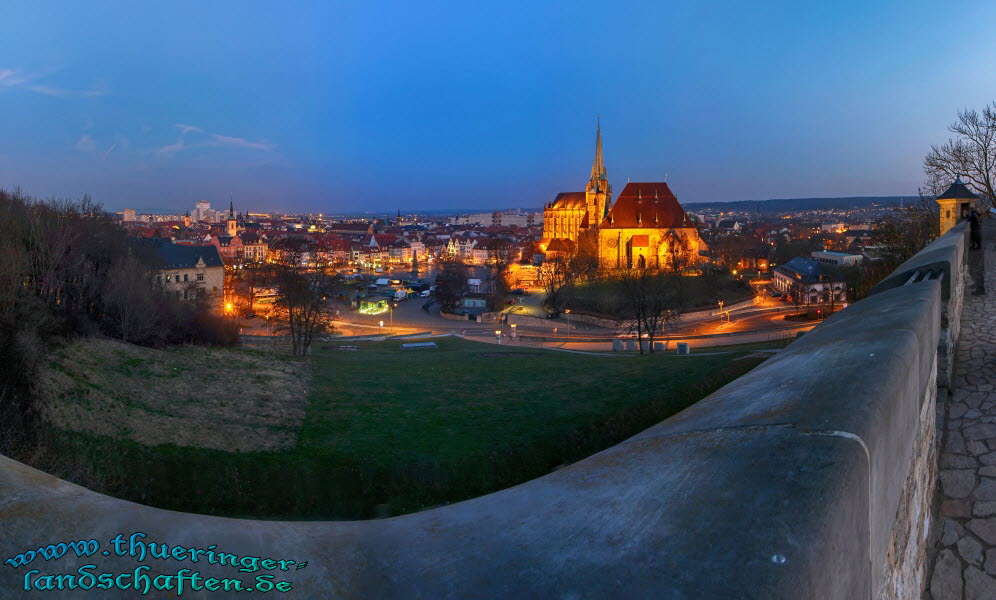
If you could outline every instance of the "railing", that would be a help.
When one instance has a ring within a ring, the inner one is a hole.
[[[940,238],[873,289],[871,296],[834,315],[759,367],[675,416],[611,448],[533,481],[479,498],[400,517],[360,522],[283,522],[218,518],[160,510],[103,496],[0,456],[0,559],[59,541],[96,539],[104,550],[117,534],[145,533],[145,540],[247,556],[308,562],[308,567],[247,572],[202,561],[146,559],[153,575],[190,567],[203,577],[239,578],[251,584],[259,574],[290,582],[301,598],[636,598],[838,598],[919,597],[924,584],[924,554],[936,473],[935,408],[938,380],[945,382],[964,289],[965,231],[963,225]],[[96,573],[134,573],[137,557],[111,555],[41,561],[17,568],[0,564],[0,597],[19,597],[27,577],[74,572],[82,564],[97,564]],[[98,597],[134,598],[137,593],[109,590]],[[78,592],[55,590],[45,597],[75,597]]]

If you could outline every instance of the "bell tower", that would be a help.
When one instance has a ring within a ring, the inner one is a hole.
[[[233,200],[230,199],[230,208],[228,217],[226,223],[227,234],[234,237],[237,232],[237,221],[234,212]]]
[[[600,130],[600,119],[599,117],[596,133],[596,148],[589,181],[586,186],[585,195],[589,229],[593,229],[598,227],[610,208],[611,202],[611,187],[607,179],[602,150],[602,142]]]

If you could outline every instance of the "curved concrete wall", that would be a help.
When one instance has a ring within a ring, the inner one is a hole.
[[[934,423],[939,342],[946,303],[959,279],[951,277],[877,288],[874,295],[833,316],[767,362],[683,412],[599,454],[522,485],[468,501],[400,517],[362,522],[283,522],[228,519],[164,511],[100,495],[0,456],[0,559],[52,543],[93,538],[112,554],[79,558],[72,552],[49,562],[39,557],[26,566],[0,565],[0,597],[19,597],[26,573],[32,586],[40,575],[72,573],[83,564],[96,564],[95,573],[132,573],[140,563],[150,566],[149,577],[188,568],[206,577],[242,579],[249,586],[260,573],[290,582],[300,598],[575,598],[590,597],[663,598],[831,598],[918,597],[923,585],[924,552],[936,466]],[[155,558],[139,563],[131,555],[116,556],[109,539],[143,531],[146,540],[248,556],[308,562],[302,569],[243,572],[228,566]],[[135,591],[54,591],[45,592],[47,597],[139,597]],[[964,229],[953,231],[924,251],[931,254],[944,244],[964,248]],[[960,273],[963,253],[947,252],[947,272]],[[223,597],[225,592],[185,591],[183,597]]]

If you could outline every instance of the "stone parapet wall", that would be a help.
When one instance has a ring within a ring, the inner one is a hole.
[[[939,366],[938,371],[938,384],[949,389],[954,365],[954,350],[958,339],[968,271],[967,251],[968,245],[968,224],[964,222],[951,229],[923,250],[904,263],[870,290],[870,295],[905,285],[912,279],[921,280],[926,277],[941,279],[943,304],[941,320],[942,333],[939,340],[938,349]]]
[[[508,314],[508,324],[514,324],[518,326],[527,326],[551,329],[560,327],[566,331],[567,324],[561,321],[545,319],[526,315]]]
[[[467,314],[460,314],[448,313],[441,310],[440,309],[439,314],[442,318],[450,320],[456,320],[467,321],[468,319]]]
[[[602,452],[527,483],[478,498],[399,517],[361,522],[289,522],[219,518],[161,510],[103,496],[0,456],[0,554],[10,554],[62,541],[96,538],[104,548],[117,533],[144,532],[146,540],[244,555],[309,562],[306,569],[262,572],[293,583],[293,591],[306,598],[568,598],[575,597],[716,598],[919,598],[924,585],[924,546],[937,467],[934,434],[941,347],[958,336],[952,317],[964,280],[962,259],[946,235],[923,251],[942,276],[911,282],[899,272],[869,297],[832,316],[760,366],[678,414]],[[20,597],[25,572],[36,568],[43,574],[71,573],[82,564],[99,564],[98,572],[134,572],[136,559],[113,555],[36,561],[25,567],[0,566],[0,597]],[[220,565],[149,559],[153,573],[175,573],[178,568],[196,568],[203,577],[237,577],[251,581],[256,574]],[[99,591],[100,598],[135,598],[135,592]],[[76,591],[46,591],[48,598],[83,597]],[[184,594],[191,598],[228,597],[221,592]]]
[[[569,319],[572,322],[578,322],[608,329],[621,329],[625,327],[625,323],[618,320],[571,312]]]

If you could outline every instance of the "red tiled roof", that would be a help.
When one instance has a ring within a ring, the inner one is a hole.
[[[342,231],[366,233],[369,229],[370,225],[366,223],[340,223],[331,223],[326,226],[326,230],[333,231]]]
[[[613,204],[608,214],[599,227],[603,229],[620,228],[667,228],[694,227],[694,223],[686,217],[685,212],[665,182],[638,183],[630,182],[625,188]]]

